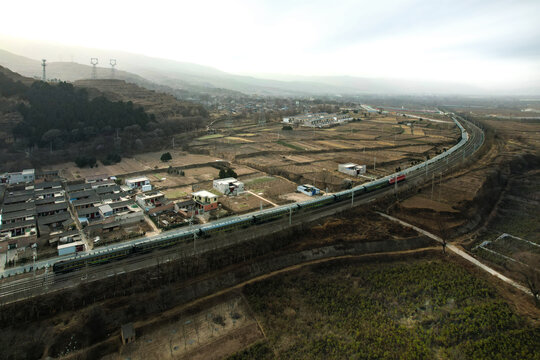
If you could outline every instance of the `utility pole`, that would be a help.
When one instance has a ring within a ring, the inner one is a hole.
[[[33,259],[33,264],[32,266],[33,274],[34,279],[36,274],[35,262],[37,255],[37,249],[34,249],[34,253],[32,257]]]
[[[434,184],[434,178],[435,174],[433,172],[432,175],[432,189],[431,196],[431,200],[433,200]]]
[[[441,200],[441,195],[442,179],[442,171],[440,174],[439,192],[439,203]]]
[[[289,211],[289,225],[293,224],[292,223],[292,208],[290,208]]]

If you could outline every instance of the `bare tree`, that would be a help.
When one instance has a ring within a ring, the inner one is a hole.
[[[534,300],[536,306],[540,308],[540,270],[538,267],[540,263],[540,255],[528,252],[523,252],[514,255],[515,261],[506,263],[507,268],[519,274],[521,278],[529,289]]]

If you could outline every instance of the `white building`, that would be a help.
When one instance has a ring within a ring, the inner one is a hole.
[[[352,163],[348,163],[344,164],[339,164],[338,167],[338,171],[349,175],[356,176],[366,173],[366,165],[359,165]]]
[[[297,186],[297,191],[306,195],[310,196],[319,195],[320,193],[320,189],[308,184],[303,184],[305,185],[301,185]]]
[[[312,127],[325,127],[345,123],[354,119],[347,114],[338,114],[318,113],[313,114],[309,114],[286,117],[283,118],[283,123],[292,124],[298,124],[303,126]]]
[[[238,195],[244,191],[244,184],[236,179],[231,177],[231,178],[218,179],[213,181],[213,188],[225,195]]]
[[[27,183],[34,182],[35,178],[35,169],[26,169],[19,172],[5,173],[0,176],[0,183],[6,183],[12,185],[12,184]]]
[[[147,191],[151,190],[151,186],[150,181],[146,176],[142,176],[140,177],[130,178],[125,180],[125,184],[131,189],[142,189],[142,191]]]

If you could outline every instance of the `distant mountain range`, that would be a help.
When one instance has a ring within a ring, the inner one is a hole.
[[[385,94],[396,95],[405,94],[409,95],[450,94],[477,95],[487,94],[485,90],[462,84],[386,79],[361,78],[350,76],[297,76],[268,74],[251,76],[231,74],[211,67],[112,50],[91,49],[17,40],[0,36],[0,60],[0,64],[27,76],[41,76],[40,58],[53,59],[68,58],[89,64],[85,65],[74,62],[48,62],[47,77],[71,81],[90,78],[91,74],[90,57],[100,58],[100,64],[97,70],[97,78],[110,78],[111,71],[108,65],[110,58],[115,58],[117,62],[116,78],[135,83],[156,90],[156,85],[165,86],[171,89],[203,93],[225,94],[229,91],[251,94],[278,96],[347,95]],[[525,89],[526,94],[538,89]],[[21,54],[16,55],[6,50]]]

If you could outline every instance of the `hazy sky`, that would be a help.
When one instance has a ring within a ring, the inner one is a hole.
[[[239,73],[271,73],[313,75],[348,75],[426,80],[443,80],[497,86],[502,84],[539,86],[540,80],[540,0],[485,0],[417,1],[413,0],[343,1],[338,0],[264,1],[170,1],[154,0],[104,1],[52,0],[42,1],[8,0],[2,2],[2,17],[0,23],[0,34],[55,43],[120,50],[213,66],[225,71]]]

